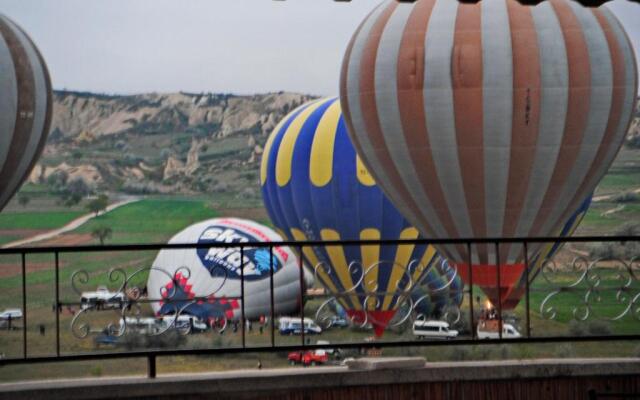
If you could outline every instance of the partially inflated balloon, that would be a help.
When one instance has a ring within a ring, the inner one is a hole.
[[[44,60],[31,40],[21,28],[4,16],[0,14],[0,210],[5,206],[27,177],[42,151],[48,134],[52,109],[52,95],[50,79]]]
[[[348,137],[339,101],[335,99],[323,99],[303,105],[283,119],[268,139],[262,161],[261,176],[263,200],[273,223],[285,236],[293,240],[349,240],[416,239],[420,237],[417,230],[409,224],[382,193],[358,157]],[[456,275],[447,280],[441,280],[442,272],[433,266],[439,258],[432,246],[397,245],[358,245],[348,246],[304,247],[303,254],[308,264],[314,267],[320,281],[338,300],[353,319],[371,322],[378,336],[393,316],[399,303],[406,299],[413,286],[425,282],[437,281],[446,286]]]
[[[534,7],[521,5],[516,0],[484,0],[473,5],[450,0],[419,0],[413,3],[385,1],[368,16],[355,33],[345,55],[341,77],[341,100],[350,134],[356,149],[380,186],[407,219],[425,235],[436,238],[481,238],[557,236],[571,215],[592,192],[614,158],[627,131],[636,97],[637,74],[633,50],[620,23],[607,8],[586,8],[571,0],[548,0]],[[497,253],[494,244],[473,246],[470,253],[464,244],[438,247],[464,274],[471,263],[474,283],[481,285],[495,304],[500,299],[505,300],[524,272],[522,245],[503,245]],[[499,291],[496,286],[497,264],[500,272]],[[529,248],[534,255],[540,246],[533,244]]]
[[[157,314],[187,313],[205,319],[240,319],[242,303],[237,298],[242,294],[241,279],[244,274],[245,317],[251,319],[271,315],[270,275],[273,267],[274,297],[274,312],[278,315],[294,312],[299,308],[300,288],[299,260],[288,247],[274,246],[272,262],[268,247],[250,247],[251,242],[269,242],[283,240],[272,229],[252,221],[235,218],[220,218],[203,221],[189,226],[170,239],[169,243],[192,243],[205,244],[225,243],[245,245],[244,258],[241,264],[241,255],[239,247],[226,248],[164,249],[159,252],[150,271],[147,286],[150,299],[163,299],[151,305]],[[202,298],[193,302],[194,297]],[[244,273],[240,269],[244,264]]]

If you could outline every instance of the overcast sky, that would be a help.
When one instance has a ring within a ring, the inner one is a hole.
[[[340,64],[345,47],[357,25],[380,0],[354,0],[350,3],[338,3],[331,0],[288,0],[284,2],[263,0],[0,0],[0,11],[21,25],[33,38],[47,61],[55,88],[111,93],[168,92],[175,91],[253,93],[284,90],[324,95],[337,95]],[[629,33],[637,54],[640,54],[640,4],[622,0],[616,0],[610,5]]]

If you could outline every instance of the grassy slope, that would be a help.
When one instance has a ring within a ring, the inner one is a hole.
[[[44,211],[42,212],[24,212],[4,213],[0,214],[0,230],[36,229],[41,230],[46,230],[58,228],[86,213],[82,211]]]
[[[110,226],[113,231],[113,236],[109,243],[144,243],[164,241],[185,227],[198,221],[216,216],[216,212],[208,206],[205,201],[180,198],[153,198],[126,205],[111,212],[91,220],[72,233],[76,234],[89,233],[98,226]]]

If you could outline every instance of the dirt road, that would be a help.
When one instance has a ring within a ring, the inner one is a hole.
[[[42,233],[34,236],[8,243],[2,246],[2,248],[10,248],[22,246],[53,238],[67,232],[73,231],[88,221],[96,217],[95,213],[89,213],[74,220],[61,228]],[[140,200],[137,198],[129,198],[110,205],[102,212],[99,215],[110,212],[117,208]]]

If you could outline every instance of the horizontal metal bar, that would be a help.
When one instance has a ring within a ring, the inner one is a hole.
[[[467,339],[444,340],[438,341],[412,341],[339,343],[277,346],[245,347],[235,347],[215,349],[178,349],[147,351],[112,352],[98,353],[83,353],[55,356],[44,356],[24,358],[7,358],[0,360],[0,366],[8,365],[34,363],[49,363],[94,360],[115,359],[146,358],[150,356],[162,357],[171,356],[206,355],[213,355],[247,353],[266,353],[271,352],[322,349],[343,349],[376,348],[411,347],[426,347],[472,345],[524,344],[529,343],[593,342],[634,341],[640,340],[640,334],[635,335],[583,336],[574,337],[566,336],[539,337],[512,339],[485,339],[481,340]]]
[[[556,243],[623,242],[640,242],[640,235],[632,236],[587,236],[565,237],[524,237],[502,238],[465,238],[455,239],[375,240],[321,241],[304,241],[252,242],[242,246],[246,248],[262,248],[286,246],[344,246],[389,245],[409,245],[414,244],[418,245],[461,244],[504,243]],[[43,253],[50,253],[54,252],[67,253],[122,251],[150,251],[164,249],[195,249],[218,248],[228,248],[241,247],[236,243],[219,243],[170,243],[102,245],[68,246],[40,247],[0,248],[0,254]]]

